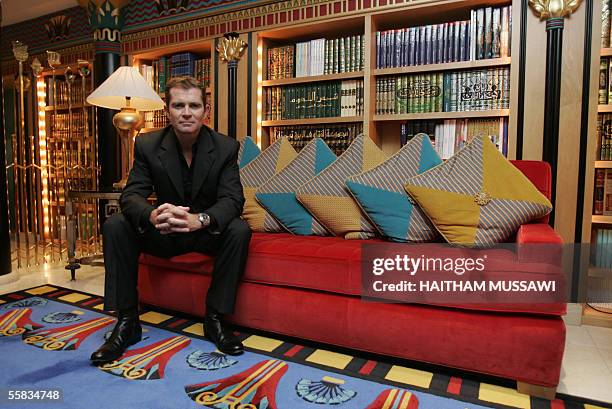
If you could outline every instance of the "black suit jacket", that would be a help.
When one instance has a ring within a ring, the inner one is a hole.
[[[136,137],[134,149],[134,161],[125,187],[120,198],[121,211],[140,233],[151,226],[148,219],[154,207],[146,199],[155,191],[158,204],[169,203],[176,205],[185,205],[180,163],[173,128],[169,126],[161,130]],[[236,140],[220,134],[204,126],[200,130],[200,143],[197,150],[197,156],[192,159],[193,173],[191,213],[206,212],[216,223],[216,230],[223,231],[231,220],[241,215],[245,201],[237,163],[239,145]]]

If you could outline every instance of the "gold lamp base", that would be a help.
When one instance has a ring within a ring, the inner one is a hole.
[[[121,111],[114,115],[113,119],[113,123],[117,130],[121,138],[122,148],[123,152],[122,157],[122,179],[112,185],[114,189],[122,190],[126,185],[128,176],[133,162],[133,139],[139,134],[133,135],[134,132],[139,132],[143,125],[143,118],[137,110],[128,106],[121,108]]]

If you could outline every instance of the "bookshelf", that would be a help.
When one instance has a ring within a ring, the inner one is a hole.
[[[442,78],[453,75],[458,78],[466,73],[505,71],[508,92],[515,73],[511,70],[513,42],[509,41],[512,30],[506,30],[507,36],[503,52],[473,56],[469,50],[457,51],[457,59],[454,55],[445,57],[443,52],[439,52],[440,58],[427,58],[410,62],[408,55],[409,33],[432,32],[439,33],[439,44],[450,44],[451,39],[461,45],[461,33],[470,34],[468,21],[476,17],[476,10],[489,8],[493,16],[495,8],[499,9],[497,20],[501,24],[503,8],[506,18],[506,27],[510,27],[509,21],[516,16],[512,1],[452,0],[443,4],[428,5],[424,4],[407,5],[403,8],[335,19],[331,21],[300,24],[289,27],[274,28],[253,33],[257,47],[257,71],[253,76],[256,96],[253,101],[257,107],[257,117],[254,121],[257,142],[263,149],[272,142],[270,132],[271,127],[292,127],[334,124],[362,124],[364,134],[371,138],[386,152],[390,154],[400,148],[400,135],[407,122],[414,122],[416,126],[427,121],[445,125],[452,120],[457,122],[457,132],[463,132],[468,121],[498,121],[500,133],[498,140],[506,156],[513,158],[516,154],[511,150],[515,145],[511,122],[513,108],[507,91],[504,104],[471,107],[471,109],[433,109],[426,104],[414,111],[383,112],[379,109],[381,93],[380,83],[385,82],[401,84],[400,77],[422,79],[434,74]],[[363,81],[363,115],[336,116],[326,116],[319,118],[270,118],[268,90],[281,87],[285,89],[295,86],[350,80]],[[325,39],[327,45],[330,39],[363,35],[363,70],[297,77],[286,70],[275,70],[282,78],[270,79],[270,56],[276,48],[282,50],[281,61],[288,61],[288,55],[299,54],[298,48],[295,44]],[[381,37],[393,35],[387,44],[395,45],[395,41],[402,39],[395,50],[405,56],[394,60],[394,64],[381,65]],[[445,26],[452,26],[456,37],[450,34],[443,36]],[[501,85],[502,74],[490,74],[490,80],[499,80]],[[390,91],[394,98],[397,93],[395,89]],[[465,39],[462,47],[468,46]],[[412,89],[409,84],[405,89]]]
[[[592,223],[595,224],[612,224],[612,216],[597,215],[593,215],[592,218]]]
[[[257,45],[257,70],[255,79],[257,115],[255,119],[256,141],[263,148],[273,142],[275,134],[300,134],[296,139],[289,138],[296,149],[300,149],[309,137],[320,136],[333,145],[336,153],[341,153],[355,135],[355,128],[361,133],[367,116],[364,110],[366,49],[365,16],[336,19],[333,24],[325,23],[302,24],[271,30],[257,32],[254,37]],[[294,59],[289,69],[285,64],[293,55]]]
[[[443,119],[481,118],[496,117],[507,117],[511,114],[509,109],[502,109],[500,110],[472,111],[448,112],[428,112],[403,114],[381,115],[373,115],[373,121],[395,121],[418,120]]]
[[[610,45],[610,17],[605,15],[609,3],[596,1],[594,5],[594,19],[597,23],[593,29],[593,47],[596,55],[591,66],[598,76],[592,88],[591,99],[596,104],[596,125],[593,139],[594,143],[589,145],[590,151],[587,173],[591,188],[586,189],[585,200],[589,202],[585,207],[583,223],[583,241],[590,242],[588,261],[582,261],[582,270],[586,272],[585,283],[586,301],[592,301],[603,294],[605,288],[611,288],[612,260],[609,256],[612,243],[612,210],[608,196],[612,196],[612,98],[611,73],[612,49]],[[612,314],[598,311],[584,304],[582,322],[589,325],[612,326]],[[606,293],[608,299],[612,294]]]
[[[215,52],[212,39],[187,42],[179,46],[167,47],[150,50],[144,53],[130,55],[128,60],[132,66],[138,70],[165,101],[165,84],[171,77],[181,75],[192,75],[203,85],[207,112],[204,124],[212,127],[214,122],[215,78],[213,60]],[[162,128],[167,125],[167,119],[164,110],[144,112],[145,123],[141,133],[151,132]]]
[[[92,73],[83,78],[79,75],[76,67],[72,66],[74,77],[66,76],[65,67],[44,71],[38,82],[38,106],[41,170],[43,178],[41,195],[45,204],[43,208],[46,234],[52,239],[63,240],[64,236],[66,195],[69,190],[97,190],[99,169],[97,163],[96,115],[95,108],[85,102],[85,97],[93,90]],[[88,218],[87,222],[91,230],[98,213],[93,205],[82,209]],[[89,68],[94,65],[90,61]]]

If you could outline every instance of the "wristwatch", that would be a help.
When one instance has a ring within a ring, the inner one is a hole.
[[[201,227],[204,228],[208,227],[210,224],[210,217],[208,214],[204,213],[199,213],[198,215],[198,219],[201,224]]]

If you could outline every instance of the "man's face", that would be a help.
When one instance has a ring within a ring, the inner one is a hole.
[[[167,109],[167,115],[170,123],[176,132],[182,134],[197,134],[202,126],[205,113],[205,108],[202,99],[202,94],[200,89],[194,88],[184,89],[179,87],[170,89],[170,100]]]

